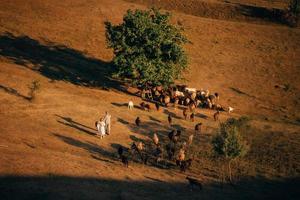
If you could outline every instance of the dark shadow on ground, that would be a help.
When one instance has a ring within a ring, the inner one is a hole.
[[[32,99],[28,96],[23,95],[16,90],[17,89],[12,88],[2,85],[0,85],[0,89],[4,90],[5,92],[9,94],[14,95],[21,98],[25,100],[29,100],[28,101]]]
[[[77,122],[73,120],[71,119],[73,118],[68,117],[64,117],[59,115],[55,115],[61,119],[62,120],[57,120],[57,122],[62,124],[76,129],[82,132],[86,133],[90,135],[96,135],[96,132],[97,130],[93,128],[87,126]]]
[[[211,183],[203,184],[203,191],[196,188],[191,191],[187,181],[179,182],[164,182],[148,175],[146,180],[141,181],[108,179],[91,177],[78,177],[64,176],[53,174],[49,174],[42,176],[16,176],[4,174],[0,176],[0,195],[2,200],[34,200],[41,199],[45,200],[82,199],[131,199],[135,200],[140,199],[145,199],[149,200],[156,199],[171,199],[175,200],[198,199],[225,199],[223,200],[231,199],[279,199],[299,199],[299,193],[298,187],[300,182],[299,178],[295,178],[276,180],[269,180],[261,178],[246,178],[239,183],[240,186],[234,188],[227,185],[222,189]]]
[[[71,137],[56,133],[51,133],[51,134],[59,139],[64,142],[70,145],[87,150],[87,151],[95,156],[99,155],[110,159],[115,159],[115,152],[113,152],[107,151],[103,149],[98,145],[95,143],[93,143],[85,141],[84,142],[77,139],[75,139]],[[99,138],[95,138],[99,140],[101,139]]]
[[[111,76],[114,70],[114,66],[110,63],[94,58],[90,57],[84,53],[66,46],[49,42],[44,42],[47,44],[43,44],[39,41],[26,36],[17,36],[6,32],[0,36],[0,55],[9,59],[16,63],[39,73],[53,81],[63,81],[82,86],[99,88],[107,90],[113,89],[130,94],[124,85],[117,81],[112,79]]]

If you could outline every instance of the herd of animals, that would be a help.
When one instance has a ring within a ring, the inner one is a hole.
[[[146,146],[144,142],[133,142],[130,148],[128,148],[121,146],[118,147],[118,153],[120,160],[127,168],[129,164],[129,158],[136,159],[146,165],[151,161],[156,165],[161,164],[165,167],[171,165],[179,167],[180,171],[184,172],[190,168],[195,156],[195,152],[190,152],[189,148],[191,147],[194,137],[200,137],[202,123],[197,123],[195,126],[195,133],[190,135],[185,140],[182,136],[182,130],[171,130],[168,134],[168,142],[164,146],[155,132],[153,135],[151,143]],[[141,98],[153,103],[149,103],[141,102],[140,107],[141,109],[149,112],[152,108],[151,104],[155,104],[155,110],[160,111],[161,106],[168,107],[172,104],[175,110],[181,105],[183,108],[183,118],[192,122],[194,122],[195,114],[195,109],[199,107],[204,108],[212,109],[216,110],[213,116],[214,120],[217,122],[221,111],[233,112],[233,108],[231,107],[225,108],[219,104],[219,93],[210,94],[208,90],[198,90],[184,86],[174,86],[164,90],[160,87],[146,87],[141,90]],[[202,187],[198,180],[190,177],[186,177],[191,185],[195,184]],[[134,124],[138,127],[143,123],[139,116],[137,117]],[[128,109],[131,110],[135,107],[133,101],[128,101]],[[172,117],[169,113],[167,118],[169,125],[172,125]],[[187,159],[186,152],[189,151],[190,156]]]

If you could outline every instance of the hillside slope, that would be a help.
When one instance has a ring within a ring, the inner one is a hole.
[[[212,199],[261,199],[275,197],[279,199],[295,198],[300,195],[296,188],[299,183],[300,141],[299,135],[300,61],[300,30],[272,24],[254,24],[204,18],[174,12],[172,22],[183,24],[187,36],[192,43],[187,45],[186,49],[190,59],[190,67],[185,76],[185,83],[192,87],[203,88],[221,93],[222,105],[235,107],[234,114],[221,114],[221,122],[230,117],[249,115],[253,119],[252,124],[255,128],[252,137],[254,149],[246,160],[238,164],[243,168],[238,180],[240,186],[236,188],[226,185],[221,188],[218,183],[219,167],[206,157],[210,151],[209,141],[219,124],[212,119],[213,111],[202,109],[198,111],[196,122],[204,122],[204,135],[198,140],[201,153],[191,170],[184,174],[174,167],[168,170],[155,165],[145,166],[135,161],[130,161],[129,168],[125,168],[117,157],[116,150],[119,145],[129,147],[132,142],[141,140],[149,143],[154,132],[158,133],[162,141],[167,140],[167,134],[170,129],[166,119],[168,113],[174,113],[174,124],[185,130],[185,136],[193,132],[194,123],[182,120],[182,110],[165,109],[148,113],[139,109],[129,112],[125,104],[132,99],[137,106],[142,100],[132,95],[136,90],[109,79],[110,64],[113,54],[106,47],[103,22],[107,20],[119,23],[127,9],[146,8],[142,5],[114,0],[75,0],[55,1],[33,0],[2,0],[0,10],[0,195],[6,199],[97,199],[101,198],[120,199],[160,199],[164,198],[183,199]],[[101,141],[95,134],[94,122],[102,116],[108,110],[113,116],[112,134]],[[190,192],[185,179],[186,175],[196,176],[202,180],[205,190]],[[40,80],[41,89],[33,103],[28,101],[28,85],[34,80]],[[133,123],[138,115],[144,123],[139,129]]]

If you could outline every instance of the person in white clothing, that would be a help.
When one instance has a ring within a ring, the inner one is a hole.
[[[102,139],[105,135],[106,131],[105,130],[105,123],[102,117],[99,122],[98,120],[96,123],[96,125],[97,129],[101,138]]]
[[[109,135],[110,134],[111,126],[111,116],[106,110],[105,114],[104,119],[106,134]]]

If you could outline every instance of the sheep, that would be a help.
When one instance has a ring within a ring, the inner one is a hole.
[[[170,126],[172,123],[172,118],[170,114],[168,116],[168,122]]]
[[[129,164],[128,157],[127,156],[122,155],[121,158],[121,160],[125,167],[126,165],[127,169]]]
[[[135,107],[134,106],[133,101],[129,101],[128,104],[128,109],[131,110]]]
[[[191,99],[187,97],[184,102],[184,105],[187,106],[188,106],[191,100]]]
[[[151,105],[144,103],[146,102],[142,102],[140,105],[143,111],[144,110],[145,110],[149,112],[151,107],[149,106]]]
[[[234,108],[229,106],[228,109],[228,113],[231,113],[234,109]]]
[[[166,95],[164,97],[164,102],[166,107],[168,107],[168,105],[170,102],[170,97]]]
[[[168,156],[169,160],[172,160],[175,154],[175,150],[176,150],[174,145],[171,144],[173,143],[170,143],[166,145],[166,149]]]
[[[193,122],[194,122],[195,114],[193,112],[190,116],[190,120]]]
[[[201,133],[201,129],[202,123],[197,123],[195,126],[195,132],[200,134]]]
[[[174,101],[173,107],[174,105],[174,110],[178,109],[177,108],[178,103],[179,105],[179,98],[176,97]]]
[[[154,153],[154,157],[156,157],[156,163],[157,163],[161,160],[163,159],[163,150],[160,145],[158,145],[155,150]]]
[[[170,140],[171,141],[172,141],[174,136],[175,136],[175,130],[171,130],[173,131],[169,132],[168,136]]]
[[[188,145],[191,145],[193,141],[194,136],[195,135],[191,134],[188,139]]]
[[[184,119],[186,120],[188,115],[187,112],[188,114],[188,109],[186,108],[184,108],[183,113]]]
[[[159,139],[156,133],[154,133],[153,137],[153,141],[156,146],[159,144]]]
[[[194,160],[190,158],[190,159],[182,161],[180,165],[180,168],[181,172],[185,172],[186,170],[190,168],[193,161]]]
[[[133,153],[137,152],[141,159],[142,160],[143,160],[142,151],[144,147],[143,148],[143,143],[141,142],[140,141],[137,145],[134,141],[133,144],[131,146],[131,154],[135,154]]]
[[[138,126],[140,126],[141,122],[140,118],[138,116],[135,121],[135,124]]]
[[[220,111],[218,110],[213,116],[215,121],[219,120]]]
[[[158,102],[155,102],[155,106],[157,111],[159,111],[160,107],[160,106]]]
[[[176,165],[179,166],[181,165],[181,162],[185,160],[185,150],[182,148],[181,148],[178,153],[177,156],[176,161]]]
[[[191,101],[189,105],[188,105],[190,112],[194,112],[196,107],[196,105],[192,100],[192,103]]]
[[[175,97],[184,97],[184,93],[179,91],[175,91]]]
[[[122,157],[124,150],[122,146],[121,145],[118,149],[118,152],[119,158],[123,158]]]
[[[186,86],[185,90],[186,92],[191,93],[196,93],[197,89],[196,91],[196,88],[187,88]]]

